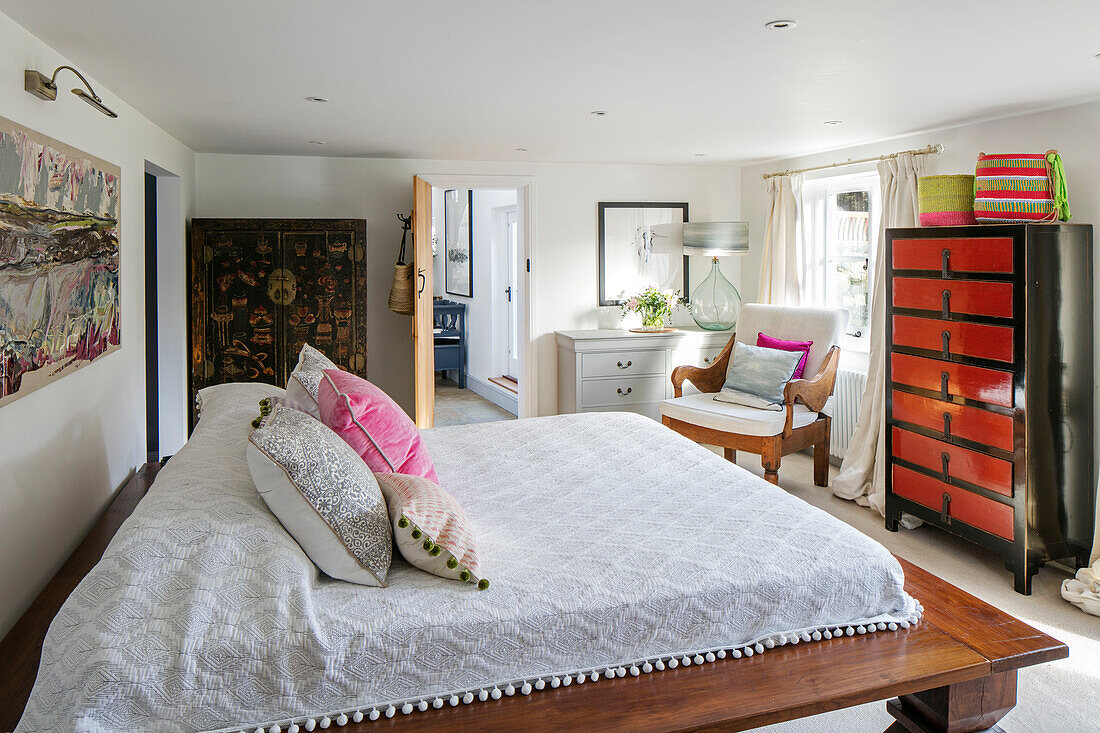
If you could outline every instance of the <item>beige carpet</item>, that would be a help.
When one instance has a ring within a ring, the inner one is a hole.
[[[1072,732],[1100,731],[1100,618],[1087,615],[1060,599],[1059,586],[1067,574],[1056,568],[1045,566],[1033,580],[1032,596],[1022,596],[1012,590],[1012,575],[1005,570],[999,557],[975,545],[930,527],[887,533],[880,514],[835,497],[828,491],[812,484],[812,462],[808,456],[797,454],[784,458],[780,476],[781,485],[791,493],[847,522],[903,557],[1070,645],[1069,659],[1020,670],[1017,707],[1002,720],[1001,727],[1009,733]],[[883,732],[892,722],[882,701],[759,729],[776,733]],[[740,453],[737,463],[758,474],[762,473],[757,456]]]

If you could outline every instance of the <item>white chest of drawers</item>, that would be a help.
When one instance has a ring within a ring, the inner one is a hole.
[[[555,332],[558,351],[558,410],[559,414],[598,411],[631,411],[659,420],[658,402],[672,396],[671,373],[676,366],[687,364],[705,366],[718,355],[733,335],[734,331],[713,332],[695,328],[681,328],[678,332],[667,334],[644,334],[621,330],[580,330]]]

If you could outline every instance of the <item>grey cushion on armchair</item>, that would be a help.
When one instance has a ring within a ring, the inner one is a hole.
[[[725,382],[721,392],[715,395],[714,400],[771,410],[781,410],[784,399],[784,387],[791,378],[802,357],[802,352],[786,351],[756,346],[737,341],[728,364]]]

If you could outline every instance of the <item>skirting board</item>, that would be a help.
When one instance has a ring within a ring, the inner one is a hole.
[[[466,376],[468,389],[514,415],[518,415],[518,395],[510,393],[488,382],[479,379],[467,373]]]

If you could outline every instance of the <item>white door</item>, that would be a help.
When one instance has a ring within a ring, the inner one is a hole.
[[[519,245],[519,232],[517,210],[511,209],[506,214],[506,240],[508,252],[508,283],[506,291],[508,297],[507,310],[507,337],[508,365],[507,374],[517,380],[521,372],[518,330],[520,321],[519,314],[520,293],[518,284],[522,281],[521,272],[521,261]]]

